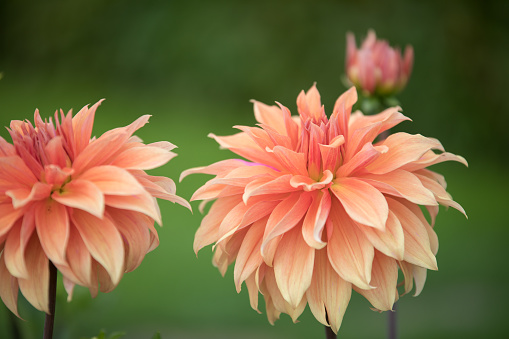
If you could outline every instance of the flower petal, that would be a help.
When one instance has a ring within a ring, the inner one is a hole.
[[[384,174],[416,160],[420,159],[422,155],[432,149],[444,150],[442,146],[438,140],[432,138],[428,138],[418,134],[414,135],[400,132],[391,135],[380,144],[388,147],[388,151],[385,153],[380,155],[375,161],[368,165],[366,169],[370,172],[376,174]]]
[[[309,246],[319,250],[327,244],[322,241],[322,233],[325,226],[325,223],[328,217],[331,206],[331,196],[327,189],[325,189],[316,193],[313,197],[313,201],[310,206],[303,221],[302,232],[304,239]]]
[[[20,317],[18,313],[17,307],[18,291],[18,279],[11,275],[5,264],[5,252],[2,254],[0,254],[0,296],[6,307],[18,317]]]
[[[65,206],[51,199],[47,199],[34,206],[35,220],[36,228],[43,250],[50,260],[56,264],[66,264],[66,249],[69,237],[69,217]]]
[[[398,266],[395,260],[386,256],[380,252],[376,251],[373,261],[373,265],[371,277],[372,277],[371,283],[375,288],[366,290],[355,287],[354,288],[357,292],[363,295],[373,306],[375,308],[382,311],[392,310],[394,304],[398,296],[396,288],[398,276]]]
[[[423,205],[438,205],[431,191],[424,186],[414,174],[403,170],[397,169],[395,170],[381,175],[367,174],[359,176],[358,178],[368,183],[382,192],[404,198],[416,204]]]
[[[426,229],[419,217],[401,203],[391,198],[387,198],[387,201],[391,210],[400,222],[404,232],[405,247],[404,260],[413,264],[433,270],[438,270],[436,259],[432,252],[428,234]]]
[[[75,179],[67,184],[59,191],[54,191],[51,198],[63,205],[85,211],[99,218],[102,218],[104,212],[105,200],[104,196],[100,189],[93,183],[87,180]]]
[[[79,178],[79,179],[91,182],[104,194],[113,195],[135,195],[144,192],[143,186],[126,170],[122,168],[110,165],[106,165],[104,166],[100,166],[94,167],[84,172]]]
[[[48,296],[49,282],[49,261],[40,244],[38,237],[33,235],[25,251],[25,258],[28,272],[30,273],[30,277],[27,279],[18,279],[19,287],[22,293],[29,303],[33,305],[37,309],[49,313],[49,308],[48,304],[49,300]]]
[[[336,334],[340,327],[347,307],[350,300],[352,288],[350,283],[342,279],[336,272],[331,265],[328,258],[326,249],[315,251],[315,259],[314,268],[311,285],[306,293],[310,309],[317,320],[321,323],[332,328]]]
[[[266,219],[254,222],[249,228],[243,241],[236,259],[234,270],[234,279],[237,291],[239,293],[241,289],[242,282],[254,273],[259,266],[263,263],[263,259],[260,253],[260,251]]]
[[[129,148],[123,151],[116,156],[111,165],[126,169],[133,169],[146,170],[160,167],[176,156],[177,155],[162,148],[143,145],[142,146]]]
[[[331,190],[339,200],[350,217],[357,222],[369,226],[384,230],[388,215],[388,206],[385,198],[380,192],[372,186],[360,180],[353,178],[346,177],[335,180],[335,184],[331,186]]]
[[[74,210],[72,217],[73,224],[75,225],[83,241],[94,259],[101,264],[108,273],[113,283],[118,284],[124,269],[124,248],[122,239],[120,234],[112,221],[107,217],[100,219],[90,214],[80,210]]]
[[[105,197],[105,204],[112,207],[139,212],[144,214],[150,217],[156,221],[160,225],[162,225],[162,222],[159,208],[156,199],[151,196],[148,192],[145,191],[141,193],[136,195],[125,196],[107,195]]]
[[[341,278],[363,289],[370,289],[371,273],[374,254],[374,250],[373,246],[362,232],[358,228],[354,221],[350,218],[342,206],[333,200],[329,218],[332,227],[329,227],[328,236],[327,252],[331,265]]]

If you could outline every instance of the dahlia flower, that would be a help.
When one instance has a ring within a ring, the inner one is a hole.
[[[0,137],[0,295],[4,303],[13,313],[17,314],[18,287],[29,302],[37,309],[48,313],[48,290],[49,262],[53,263],[63,276],[63,283],[71,298],[74,285],[86,286],[94,297],[99,291],[108,292],[115,288],[125,272],[133,271],[141,262],[146,254],[160,243],[153,222],[161,223],[161,214],[155,198],[161,198],[190,207],[187,201],[175,195],[175,183],[169,178],[148,175],[145,171],[163,165],[176,155],[171,151],[175,146],[165,141],[145,145],[133,133],[149,121],[148,114],[141,117],[128,126],[111,130],[96,139],[91,137],[94,116],[100,101],[90,108],[86,106],[73,117],[71,110],[66,116],[62,111],[55,113],[54,120],[43,121],[37,109],[34,117],[35,127],[28,121],[11,121],[9,132],[13,141],[13,145]]]
[[[214,201],[196,233],[194,244],[195,253],[208,244],[214,244],[213,262],[224,276],[228,266],[235,261],[233,275],[237,292],[245,281],[249,294],[251,306],[258,311],[258,291],[265,299],[268,320],[272,323],[283,313],[289,314],[295,322],[307,304],[318,321],[338,332],[353,289],[362,295],[379,311],[391,310],[397,298],[398,267],[404,274],[405,293],[411,292],[415,280],[416,296],[422,290],[428,269],[436,270],[438,243],[433,227],[439,204],[463,210],[446,191],[444,177],[425,167],[445,161],[452,160],[467,164],[462,157],[446,152],[438,140],[418,135],[395,133],[383,141],[375,142],[377,135],[405,120],[410,120],[399,112],[399,107],[390,108],[376,115],[366,116],[359,112],[351,113],[352,105],[358,100],[354,86],[338,98],[330,119],[326,116],[318,91],[314,85],[307,93],[301,92],[297,99],[299,116],[293,116],[285,106],[269,106],[254,100],[254,112],[259,127],[236,126],[240,133],[223,137],[210,134],[221,146],[246,159],[223,160],[206,167],[187,169],[180,177],[195,173],[216,175],[195,192],[191,200],[202,200],[201,210],[208,201]],[[424,206],[430,214],[429,222],[419,206]]]
[[[388,95],[398,92],[404,88],[411,74],[413,63],[413,49],[410,45],[405,48],[405,52],[403,57],[399,48],[393,48],[384,40],[377,40],[375,32],[370,30],[366,38],[359,49],[357,49],[354,35],[350,33],[347,34],[346,72],[348,78],[357,88],[371,95],[375,94]]]

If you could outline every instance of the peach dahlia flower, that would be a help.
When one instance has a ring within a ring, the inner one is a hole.
[[[357,50],[354,34],[348,32],[347,37],[346,74],[350,81],[358,88],[371,95],[375,94],[388,95],[398,92],[404,88],[411,74],[412,70],[414,55],[412,46],[406,46],[403,57],[399,48],[393,48],[384,40],[377,40],[376,34],[373,30],[369,30],[368,35],[361,45]]]
[[[191,173],[204,173],[216,176],[194,193],[191,200],[210,201],[215,199],[196,234],[194,244],[195,253],[208,244],[214,244],[213,262],[223,275],[229,265],[235,262],[233,275],[237,291],[246,283],[252,308],[258,310],[258,291],[265,299],[268,320],[272,323],[283,313],[289,314],[295,321],[307,304],[318,321],[338,331],[353,289],[364,296],[378,310],[391,310],[398,297],[397,284],[399,267],[405,276],[405,294],[412,289],[414,279],[418,295],[422,289],[428,269],[436,270],[438,243],[433,227],[439,204],[463,210],[446,191],[444,177],[425,168],[431,165],[450,160],[467,163],[462,157],[446,153],[438,140],[405,133],[395,133],[383,141],[375,142],[377,135],[405,120],[410,120],[399,112],[399,107],[390,108],[376,115],[366,117],[360,112],[350,113],[357,98],[356,89],[352,88],[339,97],[330,118],[326,116],[317,90],[314,85],[307,93],[301,92],[297,99],[299,116],[293,116],[285,106],[268,106],[254,100],[254,112],[259,127],[236,126],[241,132],[235,135],[222,137],[210,134],[219,144],[246,159],[231,159],[183,172],[181,178]],[[431,225],[421,211],[419,205],[426,207],[431,217]]]
[[[71,111],[67,114],[55,112],[55,121],[43,121],[36,109],[34,118],[35,127],[28,121],[11,121],[9,132],[13,141],[12,145],[0,137],[0,296],[7,307],[17,315],[18,288],[35,308],[48,313],[49,260],[53,263],[62,274],[65,287],[71,297],[74,285],[86,286],[94,297],[99,291],[108,292],[115,288],[124,273],[134,270],[142,261],[146,253],[157,247],[159,240],[153,221],[161,222],[161,214],[155,198],[161,198],[189,207],[185,200],[175,195],[175,184],[170,178],[147,175],[144,171],[163,165],[176,155],[171,150],[176,146],[164,141],[145,145],[133,133],[148,122],[149,116],[144,115],[128,126],[111,130],[96,139],[91,137],[95,112],[101,101],[90,108],[86,106],[73,117]]]

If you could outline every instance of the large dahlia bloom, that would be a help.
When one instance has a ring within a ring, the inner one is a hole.
[[[384,40],[378,40],[374,31],[370,30],[366,38],[357,50],[354,34],[347,33],[346,74],[350,81],[358,88],[369,94],[389,95],[398,92],[404,88],[411,74],[412,70],[414,55],[412,46],[406,46],[403,56],[399,48],[393,48]]]
[[[438,140],[405,133],[395,133],[383,141],[375,142],[377,135],[405,120],[410,120],[399,112],[400,107],[390,108],[376,115],[366,116],[360,112],[350,113],[357,98],[356,89],[352,88],[338,98],[330,119],[326,116],[317,90],[314,85],[307,93],[301,92],[297,99],[299,116],[293,116],[285,106],[270,106],[254,101],[254,112],[259,127],[236,126],[242,131],[236,135],[221,137],[210,134],[219,144],[246,159],[223,160],[206,167],[190,169],[182,173],[182,177],[192,173],[202,173],[216,175],[194,193],[192,200],[214,201],[196,234],[194,244],[195,252],[214,242],[213,262],[223,274],[234,261],[234,280],[238,292],[246,282],[252,308],[258,309],[258,291],[265,297],[267,317],[272,324],[282,312],[289,314],[295,321],[307,304],[318,321],[338,331],[353,289],[369,300],[374,308],[382,311],[391,310],[397,298],[398,267],[405,276],[405,294],[411,290],[415,281],[417,295],[422,290],[428,268],[436,271],[438,243],[433,227],[439,204],[463,210],[446,191],[444,177],[425,168],[443,161],[454,160],[467,164],[463,158],[446,152]],[[429,222],[418,205],[425,206],[431,216]]]
[[[176,147],[168,142],[158,142],[146,145],[133,133],[148,122],[149,116],[144,115],[128,126],[108,131],[96,139],[91,137],[95,112],[100,102],[89,108],[85,107],[72,118],[72,111],[66,115],[61,111],[55,113],[55,120],[43,121],[36,109],[34,118],[35,126],[27,121],[12,121],[9,130],[13,145],[0,138],[0,295],[7,307],[17,315],[18,288],[35,308],[48,313],[49,260],[62,272],[64,284],[70,297],[75,284],[87,287],[94,297],[99,291],[108,292],[115,288],[125,272],[133,271],[141,262],[146,254],[160,243],[153,222],[161,223],[161,214],[155,198],[161,198],[190,207],[185,200],[175,195],[175,184],[170,178],[147,175],[144,171],[163,165],[176,155],[170,150]]]

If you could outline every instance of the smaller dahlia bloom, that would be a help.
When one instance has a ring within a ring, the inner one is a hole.
[[[254,100],[254,113],[259,127],[236,126],[241,132],[231,136],[209,135],[221,145],[245,159],[223,160],[208,166],[183,171],[181,178],[194,173],[202,173],[216,176],[195,192],[191,200],[202,200],[201,210],[207,201],[214,201],[196,233],[194,244],[195,253],[208,244],[214,244],[213,262],[224,276],[229,265],[235,262],[233,277],[238,292],[244,282],[249,292],[251,306],[258,311],[258,291],[264,296],[268,320],[272,323],[283,313],[288,313],[295,322],[307,304],[318,321],[338,332],[353,289],[362,295],[379,311],[391,310],[398,297],[398,268],[403,272],[405,293],[411,292],[415,280],[416,296],[422,290],[428,269],[437,270],[436,254],[438,249],[438,240],[433,228],[439,204],[453,207],[465,213],[445,190],[446,185],[443,176],[426,168],[431,165],[451,160],[467,164],[462,157],[445,152],[438,139],[398,132],[376,143],[377,136],[408,118],[399,112],[399,107],[390,108],[376,115],[366,116],[360,112],[350,113],[358,95],[353,87],[338,98],[330,118],[326,116],[318,90],[313,86],[307,93],[301,92],[297,99],[298,116],[293,116],[283,105],[269,106]],[[419,206],[424,206],[430,214],[429,222]]]
[[[94,116],[100,101],[90,108],[86,106],[73,117],[71,111],[66,115],[56,112],[53,119],[42,120],[37,109],[34,118],[35,127],[30,121],[11,121],[9,132],[13,141],[12,145],[0,136],[0,296],[7,307],[17,315],[18,288],[35,309],[48,312],[49,261],[62,273],[64,285],[71,299],[74,285],[86,286],[94,297],[99,291],[108,292],[115,288],[124,274],[138,267],[146,254],[158,246],[159,240],[154,221],[161,225],[161,217],[156,198],[168,200],[190,208],[189,203],[175,194],[175,183],[169,178],[149,175],[144,171],[164,165],[177,154],[170,152],[175,146],[165,141],[145,145],[133,133],[147,123],[150,116],[144,115],[128,126],[111,130],[96,138],[91,138]]]
[[[404,55],[403,57],[399,48],[393,48],[384,40],[377,40],[374,30],[369,30],[366,38],[359,49],[357,49],[354,35],[348,32],[347,37],[346,73],[349,80],[359,89],[370,95],[389,95],[394,94],[402,90],[405,86],[410,76],[412,70],[414,55],[412,46],[406,46]]]

